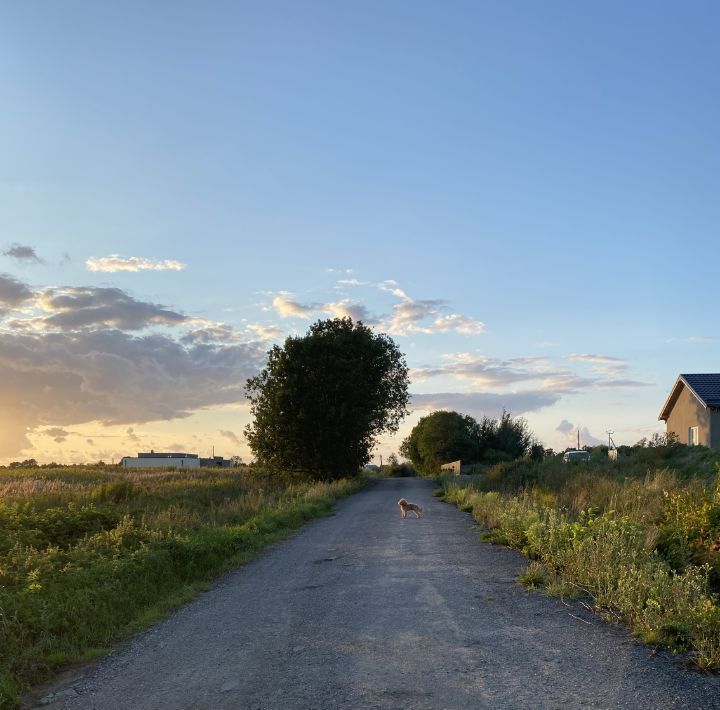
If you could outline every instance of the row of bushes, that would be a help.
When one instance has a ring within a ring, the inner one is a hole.
[[[218,573],[250,558],[270,542],[282,538],[311,518],[328,513],[334,500],[361,487],[366,479],[279,486],[270,479],[252,478],[234,471],[205,473],[141,472],[101,483],[91,475],[68,475],[65,486],[48,493],[41,487],[36,497],[19,495],[0,502],[0,707],[13,707],[22,691],[58,666],[92,657],[113,641],[149,623],[192,596]],[[2,475],[0,485],[11,483],[6,475]]]
[[[621,477],[616,470],[608,474],[602,468],[521,461],[499,466],[462,484],[449,478],[443,479],[443,499],[469,511],[488,531],[485,538],[517,548],[536,561],[524,575],[527,583],[545,585],[552,593],[590,595],[599,609],[621,617],[643,640],[690,652],[697,664],[703,668],[720,670],[720,608],[716,591],[720,590],[720,496],[716,476],[681,479],[667,468],[639,477]]]

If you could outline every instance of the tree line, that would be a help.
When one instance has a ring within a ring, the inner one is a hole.
[[[471,416],[452,411],[436,411],[420,419],[400,448],[400,453],[412,462],[419,472],[427,475],[439,472],[441,464],[459,460],[468,464],[494,464],[504,461],[509,461],[528,455],[534,458],[542,458],[543,446],[536,442],[524,418],[514,418],[505,410],[499,419],[484,416],[479,422]]]
[[[276,345],[269,351],[266,367],[246,383],[246,393],[254,419],[244,430],[257,462],[266,470],[287,476],[313,477],[330,480],[354,474],[370,460],[371,452],[380,435],[396,432],[403,417],[407,415],[409,377],[405,357],[391,338],[349,318],[335,318],[316,322],[305,336],[289,336],[282,347]],[[421,473],[430,474],[437,471],[441,463],[460,459],[468,463],[494,463],[517,458],[533,451],[534,441],[525,421],[504,412],[499,420],[485,417],[479,421],[456,412],[439,411],[421,418],[399,450]]]

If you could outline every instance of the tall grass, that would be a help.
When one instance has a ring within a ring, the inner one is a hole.
[[[333,501],[360,488],[366,479],[319,483],[282,484],[270,478],[234,470],[166,471],[135,471],[127,473],[117,469],[88,467],[50,470],[8,470],[0,472],[0,708],[13,707],[22,691],[61,665],[87,658],[115,640],[147,624],[189,598],[218,573],[252,557],[268,543],[282,538],[311,518],[329,513]]]
[[[487,539],[515,547],[540,564],[527,569],[521,576],[526,586],[551,585],[556,589],[580,591],[593,598],[597,608],[623,620],[643,640],[687,652],[700,667],[720,671],[720,610],[717,593],[720,589],[720,496],[717,473],[694,476],[667,468],[649,471],[630,461],[624,469],[601,464],[569,465],[553,460],[539,465],[525,460],[494,467],[462,483],[447,477],[442,480],[444,499],[468,511],[487,529]]]

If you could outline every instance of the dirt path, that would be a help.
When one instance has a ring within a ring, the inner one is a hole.
[[[44,707],[107,710],[229,709],[242,710],[369,708],[458,709],[465,708],[720,708],[720,679],[682,668],[669,655],[657,655],[578,606],[566,607],[561,601],[523,590],[514,580],[527,561],[514,551],[477,542],[470,516],[431,497],[432,484],[425,480],[389,478],[339,504],[336,516],[312,522],[293,538],[269,550],[256,561],[222,578],[215,588],[89,670],[73,686],[55,688],[63,697]],[[425,517],[402,519],[395,503],[402,496],[425,506]]]

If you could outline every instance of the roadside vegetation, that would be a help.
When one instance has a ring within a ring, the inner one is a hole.
[[[608,459],[606,446],[593,449],[590,463],[563,463],[560,455],[550,455],[538,462],[528,457],[483,468],[477,476],[441,476],[442,499],[470,512],[485,530],[484,539],[519,549],[533,560],[519,578],[527,588],[543,588],[555,595],[591,598],[597,611],[626,624],[643,641],[688,653],[691,660],[703,669],[720,671],[720,480],[718,473],[720,454],[702,447],[687,447],[661,437],[625,448],[616,464]]]
[[[189,471],[138,470],[129,472],[110,466],[40,468],[32,466],[0,470],[0,708],[13,707],[22,691],[68,663],[87,660],[103,653],[109,644],[144,627],[191,598],[218,574],[252,558],[265,546],[284,537],[310,519],[329,514],[333,501],[360,488],[368,480],[362,476],[330,482],[303,481],[292,483],[245,468]]]

